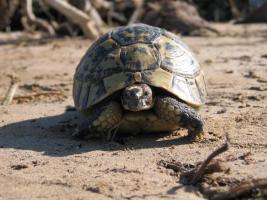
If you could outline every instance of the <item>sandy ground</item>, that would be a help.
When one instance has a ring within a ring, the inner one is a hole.
[[[192,143],[183,138],[185,131],[182,130],[170,135],[144,135],[128,138],[124,144],[104,144],[100,141],[80,141],[71,139],[71,135],[79,119],[79,114],[71,109],[66,110],[66,106],[73,106],[71,93],[73,72],[81,57],[92,42],[84,39],[64,39],[60,40],[0,45],[0,96],[3,97],[9,85],[7,74],[15,73],[21,79],[15,100],[9,106],[0,106],[0,199],[153,199],[204,199],[203,195],[199,192],[198,187],[188,186],[182,186],[176,173],[159,165],[160,160],[169,161],[174,160],[183,163],[194,163],[202,160],[215,148],[223,142],[224,134],[228,131],[231,141],[231,148],[221,158],[232,156],[236,158],[228,162],[230,169],[227,176],[239,180],[252,178],[267,177],[267,105],[266,101],[267,91],[267,42],[266,25],[257,25],[252,28],[239,26],[228,28],[222,27],[227,34],[222,37],[183,37],[184,41],[192,48],[205,71],[208,89],[208,101],[201,111],[206,123],[204,140]],[[249,161],[243,159],[242,155],[251,151]],[[261,31],[264,26],[266,31]]]

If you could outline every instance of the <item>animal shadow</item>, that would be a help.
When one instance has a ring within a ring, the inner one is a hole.
[[[168,147],[168,146],[185,144],[191,142],[182,137],[169,140],[161,139],[166,134],[142,134],[125,138],[124,143],[104,143],[100,139],[90,140],[79,140],[75,139],[71,136],[80,121],[82,117],[76,110],[73,109],[67,110],[63,114],[33,119],[13,123],[3,126],[0,130],[0,148],[11,148],[23,150],[31,150],[41,152],[45,155],[56,157],[64,156],[99,150],[107,151],[122,150],[129,148],[133,149],[156,148]]]

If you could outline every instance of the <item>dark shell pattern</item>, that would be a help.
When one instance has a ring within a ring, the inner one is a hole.
[[[140,82],[148,84],[152,86],[161,88],[195,107],[199,107],[205,102],[206,94],[206,90],[204,77],[198,63],[189,48],[175,35],[163,29],[143,24],[133,24],[135,25],[117,28],[101,36],[88,50],[78,65],[74,78],[73,94],[75,106],[80,110],[85,110],[96,104],[113,93],[124,88],[129,85]]]

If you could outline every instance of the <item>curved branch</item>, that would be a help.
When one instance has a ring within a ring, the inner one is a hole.
[[[31,23],[35,24],[40,27],[41,27],[47,31],[48,31],[50,35],[55,35],[55,31],[53,27],[46,21],[42,19],[36,17],[34,13],[33,14],[32,4],[32,0],[25,0],[25,9],[27,17]]]
[[[65,1],[59,0],[45,0],[45,1],[48,5],[52,7],[65,16],[71,21],[76,24],[79,25],[82,30],[86,36],[92,39],[93,39],[97,38],[100,34],[100,30],[91,18],[87,14],[82,11],[71,5]]]

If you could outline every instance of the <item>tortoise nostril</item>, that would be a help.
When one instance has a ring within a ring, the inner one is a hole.
[[[130,94],[131,97],[135,97],[136,95],[134,91],[131,91]]]

